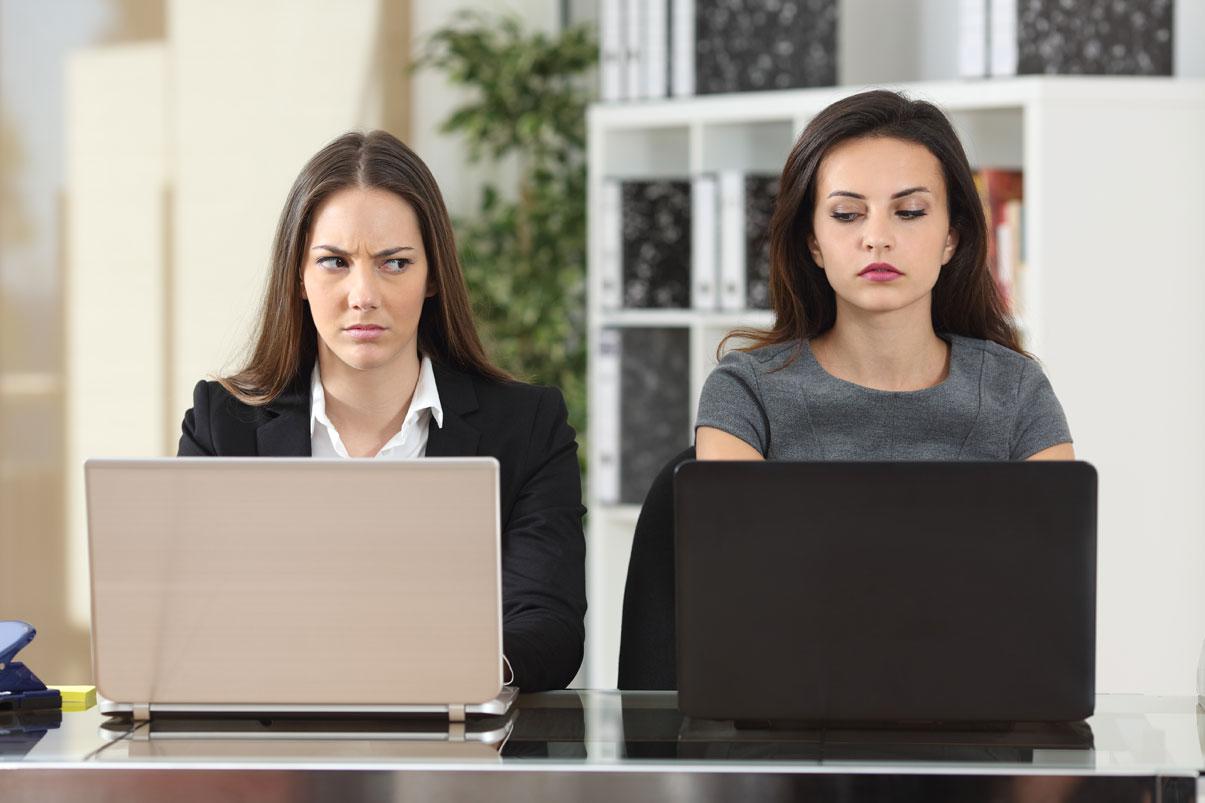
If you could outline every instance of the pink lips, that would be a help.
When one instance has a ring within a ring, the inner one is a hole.
[[[385,333],[385,328],[374,325],[354,325],[343,330],[352,338],[358,341],[371,341],[377,339]]]
[[[904,275],[891,264],[883,262],[877,262],[866,266],[858,275],[871,281],[880,282],[888,282],[899,278]]]

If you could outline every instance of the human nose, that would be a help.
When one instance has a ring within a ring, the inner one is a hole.
[[[356,265],[349,272],[349,281],[348,304],[352,309],[361,310],[367,310],[376,309],[380,303],[380,294],[377,285],[377,277],[375,271],[368,266]]]
[[[893,247],[894,242],[890,226],[888,215],[868,215],[863,230],[863,248],[870,252],[889,250]]]

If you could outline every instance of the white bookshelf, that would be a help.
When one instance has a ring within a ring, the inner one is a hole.
[[[1027,347],[1040,358],[1066,410],[1080,458],[1094,462],[1100,474],[1098,593],[1098,692],[1194,693],[1196,663],[1205,629],[1205,317],[1199,309],[1205,301],[1205,79],[1026,77],[886,86],[941,105],[953,119],[973,166],[1021,168],[1025,175],[1025,271],[1019,279]],[[603,179],[694,176],[721,169],[780,170],[794,139],[812,116],[832,102],[865,86],[597,104],[588,113],[589,210],[598,210]],[[587,655],[584,686],[615,686],[624,581],[638,505],[602,505],[589,490]],[[588,340],[592,356],[604,327],[680,325],[690,330],[692,406],[713,363],[715,348],[725,332],[739,324],[769,325],[769,313],[696,310],[607,310],[600,305],[602,232],[598,215],[590,215]],[[589,394],[598,397],[594,360],[590,360]],[[598,448],[592,441],[588,456],[592,472],[598,466]]]

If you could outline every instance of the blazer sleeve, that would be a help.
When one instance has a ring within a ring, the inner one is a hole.
[[[182,432],[178,446],[177,457],[196,456],[215,456],[211,427],[209,383],[203,380],[198,382],[194,389],[193,407],[186,412],[182,424]]]
[[[584,645],[585,585],[585,544],[582,526],[581,480],[574,429],[568,423],[567,409],[559,389],[543,387],[534,418],[521,484],[502,536],[503,622],[505,652],[514,672],[513,683],[525,692],[565,688],[573,679],[582,661]]]

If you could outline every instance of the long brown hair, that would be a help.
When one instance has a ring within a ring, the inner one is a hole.
[[[352,186],[388,190],[408,202],[417,216],[435,293],[424,301],[418,328],[418,349],[424,354],[451,367],[503,382],[511,378],[490,362],[478,336],[456,248],[450,219],[437,184],[424,162],[407,146],[387,132],[378,130],[365,134],[350,131],[331,142],[310,159],[293,184],[280,217],[274,238],[270,275],[250,358],[242,370],[218,381],[239,400],[250,405],[266,405],[280,395],[317,356],[317,333],[306,301],[301,296],[300,274],[304,249],[315,209],[332,193]]]
[[[782,172],[779,191],[769,229],[770,263],[770,299],[776,322],[769,330],[737,329],[726,336],[719,349],[731,338],[752,341],[741,350],[810,339],[832,328],[837,318],[836,296],[823,270],[816,264],[807,245],[813,230],[817,174],[823,158],[836,145],[851,138],[886,137],[914,142],[927,148],[940,163],[947,190],[949,220],[959,237],[955,253],[941,271],[933,291],[932,320],[935,331],[989,340],[1023,354],[1018,334],[1006,311],[987,264],[988,233],[984,212],[963,147],[945,115],[935,105],[882,89],[856,94],[833,103],[812,119],[795,143]]]

